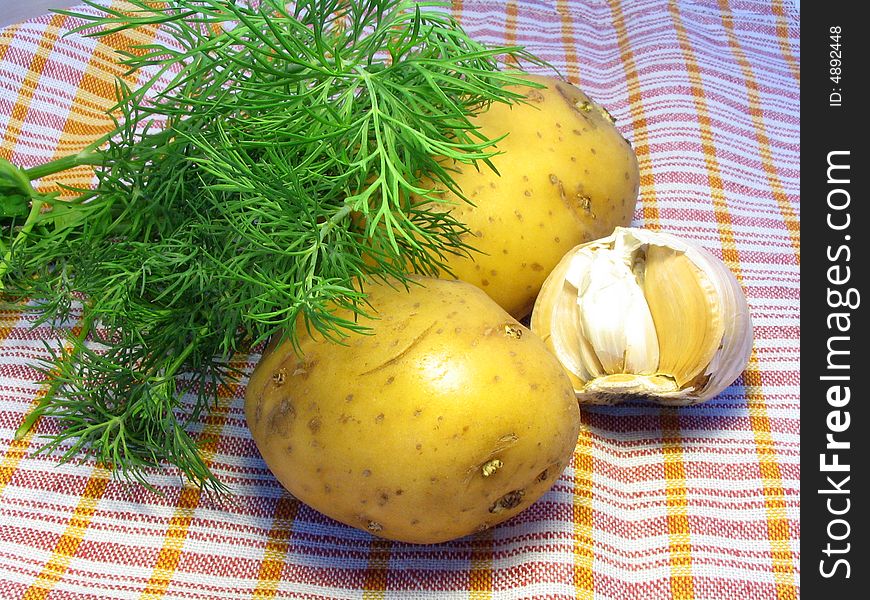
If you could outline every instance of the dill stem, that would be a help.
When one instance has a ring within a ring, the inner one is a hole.
[[[11,267],[13,254],[17,244],[22,243],[31,232],[39,218],[45,203],[42,197],[33,189],[29,182],[83,165],[100,165],[104,159],[96,149],[110,137],[107,135],[95,141],[77,153],[61,157],[52,161],[27,169],[14,168],[11,172],[18,181],[22,190],[27,190],[31,197],[31,208],[23,225],[9,245],[0,243],[0,252],[4,253],[0,261],[0,292],[5,288],[4,279]]]
[[[37,221],[41,212],[44,202],[39,196],[33,196],[31,203],[31,209],[25,222],[10,245],[7,247],[3,256],[0,260],[0,292],[5,288],[4,279],[12,264],[12,256],[16,245],[22,242],[30,233],[33,227]]]
[[[90,147],[80,152],[61,157],[52,161],[24,170],[25,175],[32,181],[38,179],[64,171],[78,166],[87,165],[96,165],[101,164],[103,159],[100,153],[92,151]]]
[[[191,354],[196,350],[199,342],[207,333],[207,328],[201,327],[193,338],[182,351],[181,353],[177,355],[171,364],[169,365],[160,378],[165,380],[175,376],[178,371]]]
[[[323,224],[320,229],[320,241],[323,242],[332,230],[346,217],[351,213],[352,209],[350,204],[345,203],[342,207]]]
[[[112,131],[96,140],[76,153],[65,156],[22,171],[30,181],[36,180],[51,175],[79,166],[88,165],[98,165],[103,162],[103,158],[98,149],[114,135],[116,131]]]
[[[27,414],[19,427],[14,434],[14,439],[19,440],[25,437],[45,411],[51,398],[58,390],[62,386],[64,382],[58,378],[54,378],[45,393],[31,412]],[[80,330],[71,339],[74,349],[80,346],[87,337],[90,332],[92,324],[92,317],[87,317],[83,319]],[[72,359],[74,355],[69,355],[67,359]]]

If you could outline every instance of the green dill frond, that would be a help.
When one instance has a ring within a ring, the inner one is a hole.
[[[43,322],[62,322],[81,306],[89,335],[74,337],[68,350],[59,351],[44,369],[51,388],[36,413],[57,417],[65,428],[48,442],[47,451],[62,448],[64,460],[86,452],[124,476],[143,481],[145,469],[164,463],[175,464],[188,479],[202,485],[219,487],[200,455],[191,426],[217,399],[209,390],[234,377],[231,358],[277,335],[295,339],[308,328],[335,340],[361,327],[358,322],[337,316],[337,307],[364,314],[366,305],[360,282],[370,278],[407,278],[406,270],[435,275],[449,254],[469,253],[464,226],[448,212],[411,203],[412,196],[439,203],[438,188],[461,193],[445,165],[453,161],[487,164],[494,145],[472,125],[472,117],[492,104],[523,101],[509,85],[523,83],[516,72],[501,70],[501,62],[544,64],[519,48],[490,48],[468,37],[440,2],[304,0],[289,5],[282,0],[264,0],[245,7],[230,0],[170,0],[155,4],[134,0],[124,9],[88,4],[102,12],[98,16],[61,11],[83,22],[74,32],[99,37],[142,26],[159,26],[175,40],[171,47],[154,42],[128,49],[119,59],[132,72],[149,75],[137,90],[118,82],[115,130],[79,154],[25,171],[0,163],[0,287],[9,300],[29,299]],[[98,184],[67,203],[37,193],[28,182],[79,164],[94,165]],[[189,415],[180,414],[183,397],[195,398]]]

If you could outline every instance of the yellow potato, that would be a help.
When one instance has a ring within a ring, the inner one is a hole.
[[[580,426],[579,410],[569,379],[541,341],[479,290],[464,282],[420,278],[409,290],[381,285],[368,286],[369,300],[380,318],[361,321],[372,329],[372,335],[353,334],[342,344],[302,336],[300,357],[288,342],[267,350],[249,380],[246,397],[246,415],[252,434],[270,470],[294,496],[330,517],[385,538],[418,543],[431,543],[454,539],[489,527],[521,512],[551,487],[572,456]]]
[[[476,251],[471,257],[449,256],[445,264],[457,278],[480,287],[513,316],[520,319],[529,314],[544,279],[565,253],[575,246],[610,234],[616,226],[628,226],[633,218],[639,183],[639,170],[635,153],[614,125],[610,115],[575,86],[554,78],[528,75],[528,80],[548,86],[542,89],[526,88],[528,102],[513,105],[495,104],[471,120],[490,140],[508,134],[495,148],[502,153],[491,159],[499,174],[484,165],[474,166],[455,164],[454,180],[474,207],[445,191],[442,199],[456,204],[451,213],[469,228],[472,236],[466,240]],[[423,187],[436,187],[431,181],[423,181]]]

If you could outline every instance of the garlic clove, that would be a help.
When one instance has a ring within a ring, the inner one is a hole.
[[[552,347],[556,354],[563,357],[562,365],[582,384],[605,373],[598,360],[581,333],[580,312],[564,305],[576,303],[578,290],[566,280],[564,284],[565,288],[558,296],[557,301],[558,305],[552,313],[560,316],[555,319],[551,319]]]
[[[747,302],[742,288],[734,275],[723,262],[703,248],[698,247],[693,254],[693,259],[707,273],[716,274],[709,279],[716,286],[717,294],[722,303],[723,327],[726,333],[722,337],[721,346],[707,367],[707,382],[700,391],[702,395],[711,397],[721,392],[731,384],[738,374],[744,370],[749,361],[753,346],[753,330]]]
[[[644,294],[657,330],[663,332],[659,346],[660,358],[657,371],[671,375],[681,389],[702,375],[716,353],[724,333],[724,327],[721,315],[721,304],[715,288],[705,273],[681,251],[674,248],[651,244],[646,249]]]
[[[577,298],[577,309],[580,314],[581,335],[588,341],[606,374],[619,373],[655,373],[658,361],[658,344],[653,320],[642,291],[631,268],[620,254],[611,252],[597,252],[590,263]]]
[[[572,257],[568,256],[564,259],[566,275],[563,281],[558,282],[554,280],[552,284],[552,302],[542,305],[538,311],[531,315],[531,325],[539,331],[547,331],[545,335],[540,336],[547,347],[554,355],[562,357],[562,364],[576,389],[581,387],[589,380],[603,373],[599,364],[596,373],[590,373],[589,368],[591,362],[587,356],[585,361],[580,352],[582,342],[580,338],[579,313],[572,307],[576,303],[578,282],[572,280],[570,276],[572,272],[584,273],[584,268],[580,266],[570,269],[571,260],[582,262],[589,258],[585,255],[579,254]]]
[[[531,325],[568,370],[580,402],[611,403],[634,397],[646,398],[670,405],[692,404],[706,400],[723,391],[746,367],[752,348],[752,328],[745,296],[738,282],[726,265],[699,245],[666,233],[652,232],[634,228],[617,228],[611,236],[576,247],[564,257],[545,282],[532,315]]]

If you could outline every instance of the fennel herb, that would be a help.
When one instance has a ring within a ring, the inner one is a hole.
[[[458,193],[449,166],[453,161],[487,163],[495,144],[471,126],[468,118],[494,102],[517,102],[523,97],[505,87],[520,82],[516,73],[499,70],[500,59],[544,64],[517,47],[490,48],[471,39],[438,2],[313,0],[262,0],[253,8],[228,0],[172,0],[154,5],[138,0],[123,11],[94,4],[100,15],[65,13],[86,21],[74,31],[95,37],[150,24],[170,32],[178,45],[149,44],[130,49],[120,60],[130,71],[150,74],[135,91],[118,82],[114,131],[80,153],[23,171],[0,158],[0,286],[5,297],[39,314],[40,322],[58,326],[82,310],[82,323],[43,367],[48,393],[18,431],[22,436],[42,414],[57,418],[63,428],[41,449],[60,452],[62,461],[89,454],[121,476],[148,485],[148,468],[170,463],[184,478],[209,490],[227,491],[203,460],[192,428],[217,399],[220,386],[238,379],[232,357],[278,334],[296,338],[298,327],[312,328],[336,339],[359,325],[335,316],[336,305],[364,313],[366,299],[359,282],[373,277],[405,279],[405,270],[434,274],[447,254],[469,252],[461,236],[466,229],[447,212],[408,201],[412,194],[438,203],[438,191],[421,187],[424,175]],[[37,192],[30,182],[79,165],[93,165],[98,183],[92,188],[74,190],[72,201]]]

